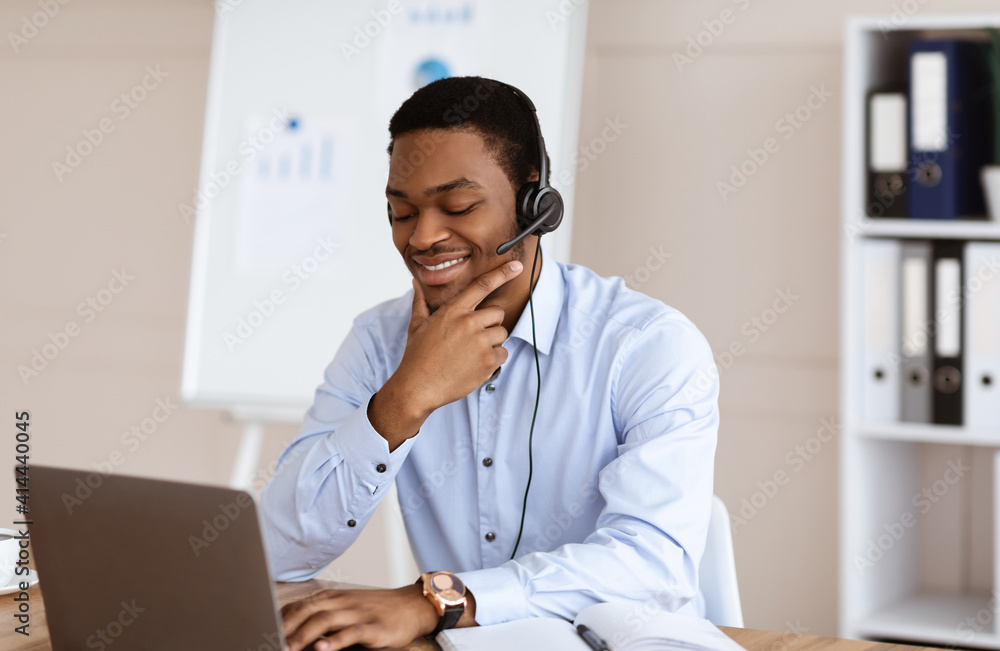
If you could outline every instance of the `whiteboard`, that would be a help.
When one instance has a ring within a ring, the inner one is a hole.
[[[181,394],[188,405],[272,415],[268,420],[298,419],[311,404],[324,370],[360,312],[410,290],[410,275],[393,244],[386,216],[384,191],[388,169],[388,123],[393,111],[428,77],[443,67],[450,76],[481,75],[506,81],[526,92],[536,105],[552,164],[552,184],[563,193],[567,210],[562,226],[546,238],[555,258],[568,262],[587,3],[539,3],[534,0],[423,2],[389,1],[337,2],[313,0],[218,0],[216,8],[199,186],[181,212],[195,227]]]

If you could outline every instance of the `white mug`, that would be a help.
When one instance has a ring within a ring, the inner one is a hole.
[[[0,587],[8,586],[15,580],[15,571],[20,549],[18,536],[21,534],[18,531],[10,529],[0,529]],[[27,575],[19,575],[21,579],[27,580]]]

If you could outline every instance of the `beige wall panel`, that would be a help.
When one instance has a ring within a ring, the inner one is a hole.
[[[812,634],[834,634],[836,629],[837,539],[837,439],[828,429],[831,413],[779,418],[729,418],[723,409],[716,469],[716,492],[726,502],[731,514],[740,590],[746,626],[783,631],[793,624]]]

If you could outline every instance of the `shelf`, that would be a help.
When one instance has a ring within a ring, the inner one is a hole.
[[[989,26],[1000,27],[1000,15],[993,13],[981,13],[964,12],[958,13],[914,15],[909,15],[903,25],[895,25],[895,17],[888,15],[856,15],[848,17],[847,21],[850,28],[856,31],[866,31],[879,35],[886,31],[900,32],[911,31],[968,29],[982,29]]]
[[[868,237],[887,237],[941,239],[967,239],[1000,240],[1000,221],[953,220],[894,219],[868,219],[847,226],[848,232]]]
[[[917,593],[862,620],[858,625],[858,632],[865,637],[897,639],[928,643],[1000,649],[1000,636],[995,632],[997,613],[988,593],[971,594]],[[976,623],[982,630],[978,632],[966,621],[971,616],[975,621],[978,614],[981,623]]]
[[[867,186],[870,92],[905,87],[910,73],[910,44],[915,39],[961,38],[988,42],[987,27],[1000,27],[1000,11],[988,14],[960,13],[937,15],[921,12],[900,18],[888,15],[854,16],[847,20],[844,43],[840,226],[841,236],[841,370],[839,406],[842,419],[840,485],[840,632],[842,637],[905,641],[913,644],[1000,650],[1000,421],[965,418],[974,425],[960,426],[862,419],[898,411],[865,409],[873,403],[900,400],[889,384],[870,396],[857,383],[870,364],[873,352],[891,350],[905,318],[898,297],[904,271],[891,240],[935,240],[1000,242],[1000,219],[923,219],[867,217],[869,190]],[[948,488],[965,476],[953,463],[970,470],[958,490]],[[858,554],[874,560],[870,568],[857,565]],[[934,299],[926,295],[929,309]]]
[[[961,426],[909,423],[866,424],[862,423],[852,427],[859,437],[914,442],[922,442],[944,444],[977,445],[1000,447],[1000,429],[994,430],[972,430]]]

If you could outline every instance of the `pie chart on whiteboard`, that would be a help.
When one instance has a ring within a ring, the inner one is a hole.
[[[451,76],[450,69],[446,63],[437,58],[428,58],[419,63],[414,72],[413,81],[414,89],[418,89],[432,82]]]

